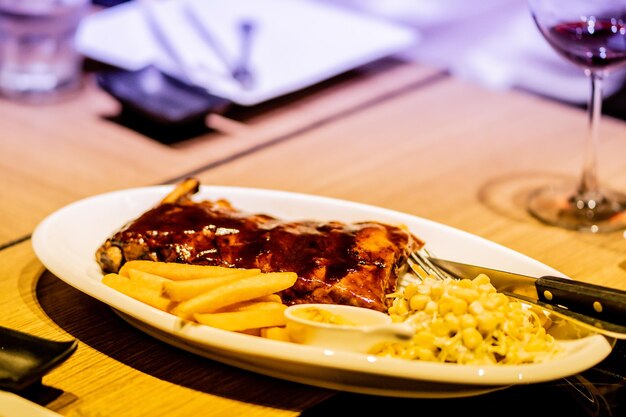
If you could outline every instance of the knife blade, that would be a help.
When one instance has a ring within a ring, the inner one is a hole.
[[[608,322],[586,315],[555,305],[546,304],[536,299],[519,294],[512,293],[504,290],[502,293],[508,296],[519,300],[523,302],[540,308],[550,313],[551,316],[555,316],[567,322],[584,331],[598,333],[616,339],[626,340],[626,326]]]
[[[431,262],[454,277],[472,279],[482,273],[487,275],[496,289],[501,292],[507,292],[517,295],[528,297],[539,302],[565,309],[606,322],[626,326],[626,291],[559,277],[551,276],[532,277],[516,273],[430,257]]]

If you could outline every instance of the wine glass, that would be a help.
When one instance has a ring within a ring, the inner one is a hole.
[[[533,216],[546,223],[570,229],[594,232],[612,231],[626,228],[626,195],[601,188],[598,178],[596,151],[601,113],[603,80],[612,69],[626,63],[626,0],[528,0],[529,5],[534,21],[545,39],[563,57],[582,68],[591,82],[591,95],[588,106],[589,123],[584,156],[582,175],[577,187],[549,186],[535,191],[529,196],[528,209]]]

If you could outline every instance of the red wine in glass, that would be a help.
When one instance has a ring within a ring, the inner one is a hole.
[[[528,0],[533,19],[547,42],[563,57],[582,68],[591,81],[591,91],[588,109],[589,123],[581,178],[576,186],[553,184],[534,191],[529,197],[528,209],[531,214],[545,223],[569,229],[594,232],[614,231],[626,228],[626,194],[604,189],[598,180],[596,154],[601,114],[603,80],[610,70],[626,63],[626,0]]]
[[[608,19],[567,22],[554,25],[544,32],[544,36],[555,50],[578,65],[595,69],[607,69],[626,60],[626,25],[619,19]]]

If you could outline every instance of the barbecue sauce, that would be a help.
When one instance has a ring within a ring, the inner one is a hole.
[[[127,225],[110,239],[113,245],[121,247],[127,260],[137,259],[244,268],[260,268],[263,272],[280,271],[296,272],[299,278],[294,287],[283,292],[283,301],[289,304],[304,302],[322,302],[358,305],[382,310],[386,308],[384,295],[395,288],[395,268],[418,241],[404,229],[375,222],[354,223],[306,221],[284,221],[265,215],[240,212],[223,202],[192,203],[163,203]]]

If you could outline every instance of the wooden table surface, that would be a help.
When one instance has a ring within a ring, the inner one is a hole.
[[[576,279],[626,289],[626,243],[624,233],[584,234],[546,226],[531,218],[524,209],[524,198],[535,186],[552,180],[576,179],[581,167],[581,145],[586,119],[583,111],[518,92],[493,92],[443,75],[439,71],[417,65],[387,61],[329,82],[293,97],[240,113],[241,117],[214,117],[210,122],[217,130],[175,145],[164,145],[104,118],[117,110],[114,102],[92,84],[73,100],[37,109],[4,101],[0,102],[2,197],[0,209],[0,301],[3,313],[0,324],[57,340],[78,339],[79,346],[73,356],[43,379],[44,386],[35,399],[65,416],[126,416],[249,415],[254,416],[325,415],[338,397],[353,401],[353,397],[324,389],[274,379],[210,361],[166,345],[129,326],[102,303],[88,297],[45,270],[32,251],[28,236],[42,218],[74,200],[112,190],[167,182],[193,174],[204,183],[277,189],[334,197],[386,207],[437,221],[491,240],[539,260]],[[620,120],[603,120],[600,160],[602,179],[615,188],[626,190],[626,124]],[[361,404],[383,403],[388,406],[431,407],[423,401],[360,397]]]

